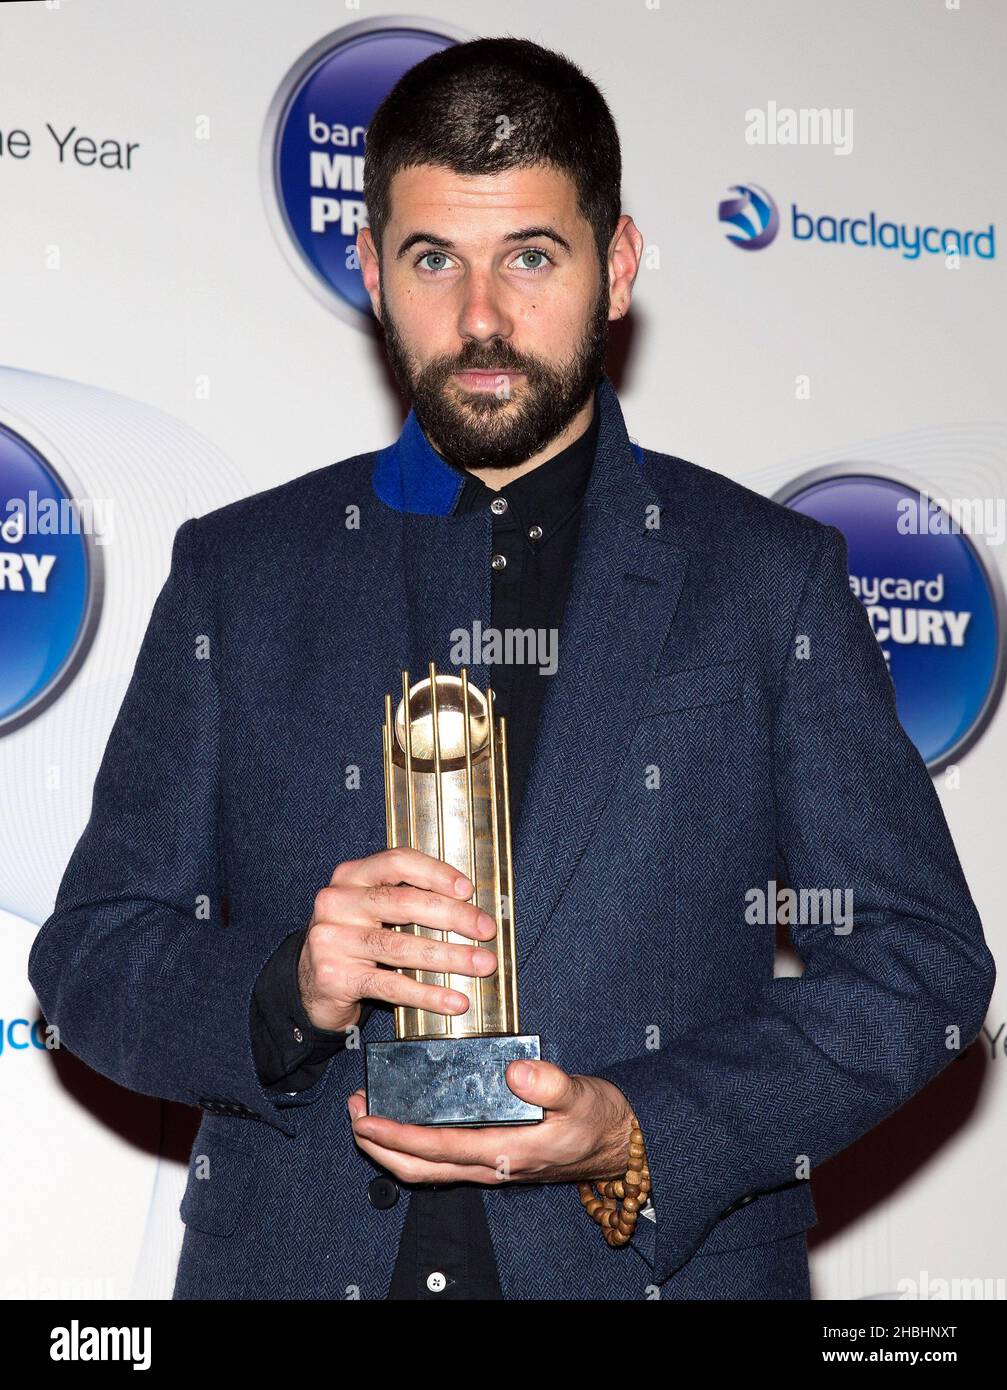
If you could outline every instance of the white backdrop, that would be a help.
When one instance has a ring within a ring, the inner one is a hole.
[[[0,6],[0,422],[68,466],[82,495],[114,499],[116,536],[104,548],[104,602],[95,640],[75,677],[41,715],[0,738],[0,1020],[2,1292],[6,1297],[169,1297],[182,1228],[177,1213],[197,1113],[125,1093],[70,1057],[24,1041],[40,1012],[24,976],[28,949],[88,815],[93,778],[168,560],[173,533],[184,518],[394,439],[401,419],[374,337],[307,289],[270,222],[259,159],[267,113],[287,72],[306,51],[344,25],[388,17],[379,7],[271,0],[63,0]],[[613,371],[632,436],[772,493],[813,467],[854,459],[918,481],[942,496],[1003,497],[1007,446],[1002,345],[1005,302],[1002,253],[949,266],[943,256],[795,241],[788,232],[791,202],[808,211],[1004,232],[1002,61],[1007,15],[997,0],[826,4],[826,0],[650,0],[534,0],[397,3],[388,15],[422,15],[435,31],[525,36],[568,53],[603,89],[620,128],[624,157],[623,203],[648,240],[629,323],[613,341]],[[889,1123],[814,1175],[821,1222],[812,1242],[814,1297],[936,1296],[940,1279],[1004,1280],[1006,1202],[999,1160],[1007,1129],[1002,987],[997,987],[983,1039]],[[1002,944],[1005,717],[1000,709],[939,792],[995,955]],[[745,112],[770,105],[851,111],[849,154],[821,144],[749,144]],[[772,246],[750,255],[728,242],[716,210],[732,185],[750,181],[773,191],[784,225]],[[60,159],[54,131],[136,144],[128,171]],[[1003,569],[1002,544],[985,557]]]

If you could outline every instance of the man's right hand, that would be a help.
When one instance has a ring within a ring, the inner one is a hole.
[[[445,1015],[465,1014],[471,1003],[466,995],[439,985],[420,983],[395,968],[476,977],[490,976],[497,967],[496,952],[392,929],[384,923],[411,924],[459,934],[478,942],[494,938],[497,929],[492,917],[467,900],[475,891],[471,881],[445,862],[412,848],[398,847],[337,865],[329,885],[318,892],[299,962],[298,976],[302,1001],[313,1026],[338,1032],[353,1026],[360,1017],[362,999],[374,999]]]

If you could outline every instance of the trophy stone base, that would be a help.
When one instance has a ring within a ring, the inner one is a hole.
[[[520,1099],[508,1088],[504,1073],[511,1060],[540,1060],[540,1038],[536,1035],[503,1035],[372,1042],[365,1045],[365,1076],[368,1114],[384,1116],[403,1123],[444,1126],[486,1126],[535,1123],[544,1119],[543,1108]]]

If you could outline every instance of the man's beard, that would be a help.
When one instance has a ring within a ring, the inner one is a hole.
[[[387,355],[403,395],[408,399],[424,431],[447,460],[459,468],[511,468],[526,461],[556,438],[591,396],[604,369],[608,335],[609,299],[604,279],[580,344],[569,362],[556,366],[530,354],[518,353],[505,339],[483,344],[468,340],[457,356],[441,355],[416,371],[392,319],[381,286],[380,299]],[[452,379],[454,373],[467,370],[518,371],[526,374],[515,386],[511,401],[492,390],[467,390]]]

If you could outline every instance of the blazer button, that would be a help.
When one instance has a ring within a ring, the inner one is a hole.
[[[399,1187],[392,1179],[385,1177],[379,1177],[372,1180],[368,1186],[368,1197],[371,1204],[379,1210],[389,1209],[397,1202],[399,1194]]]

